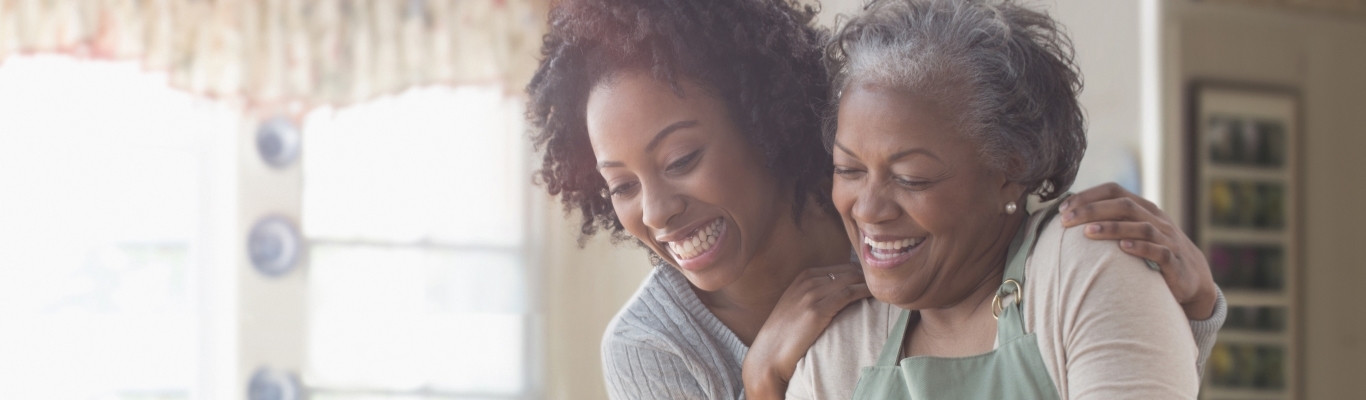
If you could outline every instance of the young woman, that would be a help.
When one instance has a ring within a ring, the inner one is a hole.
[[[616,239],[635,242],[650,251],[656,268],[639,291],[609,326],[602,343],[604,370],[612,398],[736,399],[746,397],[746,387],[768,388],[760,382],[785,381],[816,338],[841,308],[870,294],[857,265],[850,265],[851,245],[830,200],[831,160],[821,141],[821,115],[829,83],[821,53],[824,32],[810,25],[814,12],[779,0],[564,0],[551,12],[541,65],[527,90],[535,143],[546,153],[537,179],[570,210],[583,215],[582,236],[605,230]],[[1175,277],[1172,294],[1183,304],[1204,304],[1190,318],[1209,318],[1218,294],[1200,256],[1163,264]],[[1164,217],[1111,206],[1133,201],[1128,193],[1097,191],[1084,206],[1099,220],[1162,224]],[[1194,323],[1202,343],[1213,343],[1213,331],[1197,327],[1223,323],[1219,318]],[[1185,237],[1168,242],[1154,241],[1153,245],[1180,252]]]
[[[1161,275],[1115,246],[1087,239],[1082,228],[1067,228],[1054,205],[1031,215],[1020,206],[1032,195],[1047,201],[1067,195],[1085,150],[1085,120],[1077,98],[1082,85],[1069,40],[1052,18],[1009,0],[877,0],[836,32],[831,50],[838,110],[831,142],[835,168],[832,194],[851,242],[858,246],[867,281],[875,298],[844,310],[811,350],[788,389],[791,399],[1149,399],[1195,399],[1199,389],[1198,353],[1185,318],[1190,309],[1173,300]],[[1152,228],[1151,235],[1166,235],[1176,230]],[[1125,239],[1122,249],[1137,245]]]

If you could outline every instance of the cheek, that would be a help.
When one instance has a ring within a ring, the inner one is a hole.
[[[751,219],[750,223],[757,223],[770,218],[764,212],[773,211],[775,202],[779,200],[779,186],[774,178],[768,174],[766,166],[745,152],[737,151],[717,152],[714,159],[694,176],[690,190],[697,199],[716,205],[731,213],[735,219]]]
[[[614,211],[618,220],[630,235],[640,239],[648,238],[648,233],[643,222],[643,217],[639,205],[636,200],[632,199],[625,200],[617,199],[613,199],[611,203]]]
[[[969,257],[982,242],[978,239],[989,236],[984,234],[993,227],[998,219],[991,205],[989,193],[983,192],[981,185],[975,185],[970,182],[962,182],[919,198],[915,205],[908,206],[908,210],[922,227],[938,238],[936,245],[937,251],[933,252],[939,258],[957,259],[963,257]]]
[[[851,210],[857,196],[856,187],[853,183],[839,177],[835,177],[832,186],[832,202],[843,217],[848,218],[848,211]]]
[[[840,215],[851,238],[856,238],[858,235],[852,215],[852,209],[857,200],[857,193],[858,187],[853,182],[849,182],[839,177],[835,177],[832,186],[832,204]]]

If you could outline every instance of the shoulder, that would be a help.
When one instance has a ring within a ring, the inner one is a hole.
[[[686,312],[686,307],[679,302],[667,275],[668,271],[657,267],[647,277],[637,291],[611,320],[604,334],[602,343],[604,354],[610,349],[625,346],[664,349],[672,347],[672,336],[683,333],[670,325],[677,325],[678,315]]]
[[[690,360],[713,359],[742,359],[746,348],[732,332],[703,305],[684,276],[670,267],[656,267],[639,289],[610,322],[604,335],[602,344],[604,355],[611,350],[626,347],[671,353]]]
[[[1198,389],[1197,352],[1188,322],[1159,272],[1153,270],[1141,259],[1123,252],[1114,240],[1091,240],[1084,235],[1081,227],[1063,228],[1058,217],[1043,228],[1027,263],[1024,308],[1030,331],[1038,334],[1038,342],[1045,364],[1064,398],[1193,398]],[[1125,381],[1115,381],[1114,376],[1127,376]]]
[[[875,364],[889,333],[902,311],[897,307],[870,298],[851,304],[841,311],[799,362],[788,389],[788,398],[799,399],[845,399],[850,398],[857,383],[861,368]]]
[[[601,353],[606,383],[611,398],[618,399],[655,398],[661,393],[669,393],[670,398],[711,399],[732,398],[743,389],[738,380],[743,347],[698,300],[681,274],[666,267],[657,267],[608,325],[601,342]]]
[[[1160,273],[1149,268],[1143,259],[1125,253],[1120,249],[1117,240],[1093,240],[1085,236],[1082,226],[1068,228],[1062,227],[1061,218],[1055,217],[1047,222],[1039,234],[1038,241],[1030,254],[1027,274],[1032,280],[1035,276],[1062,283],[1079,283],[1088,282],[1105,275],[1116,275],[1139,280],[1134,284],[1165,286]]]
[[[853,344],[860,350],[878,347],[870,351],[875,354],[879,351],[886,337],[900,312],[899,308],[872,298],[868,298],[850,304],[840,312],[813,345],[809,354],[816,352],[831,354],[849,354]]]

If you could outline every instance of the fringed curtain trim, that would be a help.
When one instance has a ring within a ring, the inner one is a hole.
[[[203,95],[240,97],[253,104],[305,103],[339,105],[352,103],[417,86],[444,83],[502,83],[517,91],[534,70],[547,7],[546,0],[5,0],[0,0],[0,59],[15,53],[57,52],[92,58],[141,60],[147,68],[166,71],[175,86]]]

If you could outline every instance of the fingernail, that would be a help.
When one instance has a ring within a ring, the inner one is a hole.
[[[1069,221],[1074,219],[1076,216],[1076,212],[1074,211],[1066,212],[1065,219]]]
[[[1093,234],[1101,232],[1102,228],[1099,224],[1091,224],[1086,227],[1086,231]]]
[[[1071,207],[1071,200],[1066,200],[1059,206],[1059,210],[1065,212]],[[1070,215],[1066,218],[1070,219]]]
[[[1132,248],[1135,246],[1134,245],[1133,241],[1129,240],[1123,240],[1122,242],[1121,240],[1121,245],[1126,248]]]

